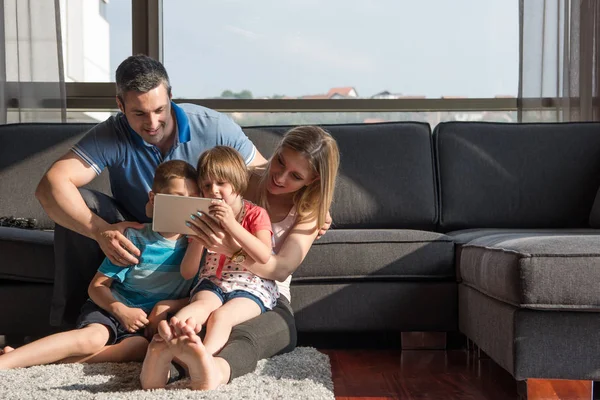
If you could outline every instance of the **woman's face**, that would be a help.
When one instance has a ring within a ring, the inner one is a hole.
[[[270,164],[269,177],[267,184],[267,188],[268,192],[274,195],[293,193],[310,184],[316,179],[316,175],[313,170],[309,162],[304,155],[283,146],[280,151],[274,154]]]

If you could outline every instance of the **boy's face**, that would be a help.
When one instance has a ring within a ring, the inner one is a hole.
[[[169,180],[167,185],[161,190],[156,193],[191,197],[199,197],[200,192],[197,184],[195,180],[189,179],[177,178],[173,178]],[[149,193],[149,202],[146,208],[146,213],[148,217],[152,218],[152,214],[153,210],[155,193],[151,191]]]
[[[199,190],[197,184],[194,180],[190,179],[176,178],[171,178],[166,186],[159,193],[165,194],[176,195],[190,197],[199,197]]]

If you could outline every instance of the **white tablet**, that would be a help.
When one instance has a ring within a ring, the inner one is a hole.
[[[186,226],[185,222],[191,220],[191,215],[195,214],[199,211],[208,215],[209,207],[214,199],[163,194],[156,194],[154,199],[153,230],[157,232],[162,232],[186,234],[194,235],[196,233],[192,229]]]

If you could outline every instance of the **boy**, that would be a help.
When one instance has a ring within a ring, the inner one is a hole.
[[[184,297],[188,294],[193,280],[184,280],[178,271],[187,247],[187,240],[184,235],[169,233],[159,233],[152,231],[151,224],[146,224],[141,230],[128,229],[125,236],[141,250],[140,263],[124,268],[113,264],[107,256],[88,287],[89,298],[83,306],[76,324],[76,329],[51,335],[15,349],[7,347],[0,354],[0,370],[58,362],[121,362],[143,360],[148,342],[143,335],[144,329],[155,330],[160,318],[156,312],[149,314],[158,301]],[[153,206],[155,193],[185,196],[198,196],[197,176],[194,167],[182,160],[171,160],[160,165],[156,170],[149,201]],[[151,215],[151,206],[147,211]]]

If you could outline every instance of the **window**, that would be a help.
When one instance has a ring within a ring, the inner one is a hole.
[[[454,97],[475,98],[516,97],[518,88],[519,32],[518,0],[420,0],[376,0],[368,1],[328,0],[281,0],[277,1],[215,0],[194,1],[186,0],[163,1],[163,17],[164,63],[171,77],[175,98],[272,98],[334,99],[341,98],[429,98]]]
[[[66,82],[114,82],[114,73],[119,63],[125,58],[131,54],[132,32],[132,7],[131,0],[98,0],[99,6],[93,1],[69,0],[60,0],[61,22],[65,76]]]
[[[107,6],[108,0],[98,0],[99,6],[99,15],[106,20],[108,20],[107,15]]]

